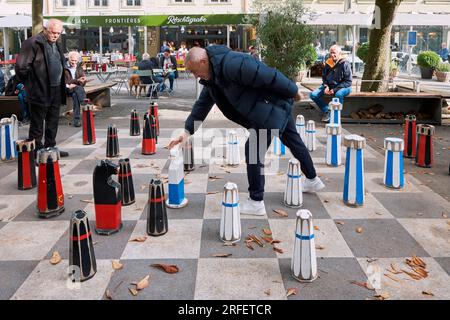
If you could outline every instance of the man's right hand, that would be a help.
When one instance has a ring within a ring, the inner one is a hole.
[[[187,140],[189,138],[189,134],[185,131],[183,133],[178,136],[178,137],[173,139],[169,142],[168,146],[167,146],[169,150],[173,148],[174,147],[179,144],[184,145],[184,144]]]
[[[77,85],[75,84],[69,84],[68,88],[71,90],[75,88]]]

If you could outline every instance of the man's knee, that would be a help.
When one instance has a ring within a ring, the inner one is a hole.
[[[336,97],[341,99],[347,96],[351,93],[351,90],[345,89],[340,89],[342,90],[338,90],[335,94],[335,98]]]

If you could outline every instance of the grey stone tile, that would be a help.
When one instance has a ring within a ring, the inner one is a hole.
[[[70,148],[66,147],[61,149],[68,152],[69,153],[69,157],[66,159],[75,160],[79,160],[83,159],[96,150],[92,148],[85,148],[79,147],[81,148]]]
[[[76,165],[73,169],[68,172],[68,174],[93,174],[95,168],[98,162],[99,164],[100,160],[90,159],[87,160],[84,160],[80,161],[78,165]]]
[[[365,257],[376,258],[383,257],[387,258],[402,257],[409,257],[413,255],[428,257],[429,255],[423,248],[405,229],[396,219],[348,219],[343,221],[345,225],[336,225],[355,256],[356,257]],[[362,233],[355,232],[358,227],[363,229]]]
[[[156,149],[156,153],[152,155],[143,155],[141,146],[137,147],[129,154],[129,158],[132,159],[166,159],[168,158],[170,153],[168,149],[163,148],[160,144],[157,144]]]
[[[194,299],[195,284],[197,271],[197,259],[146,259],[132,260],[120,260],[123,265],[123,269],[115,271],[108,285],[108,287],[114,300],[190,300]],[[130,292],[128,288],[135,288],[130,283],[139,281],[150,274],[150,285],[146,288],[140,291],[137,296],[133,296]],[[152,264],[166,264],[175,265],[179,268],[179,272],[175,274],[169,274],[158,268],[151,267]]]
[[[263,228],[270,228],[268,221],[264,219],[241,219],[241,240],[235,244],[237,246],[224,246],[224,242],[221,241],[219,235],[220,219],[207,219],[203,221],[203,226],[201,243],[200,256],[202,258],[213,258],[213,254],[228,253],[233,254],[227,258],[221,258],[219,259],[248,258],[273,258],[277,256],[271,245],[262,240],[264,243],[264,247],[260,247],[256,243],[252,243],[254,250],[247,248],[245,244],[245,240],[249,234],[253,234],[261,238],[264,235],[262,231]]]
[[[266,211],[270,219],[276,218],[285,219],[274,212],[273,210],[279,209],[283,210],[289,214],[289,218],[296,219],[296,212],[301,209],[308,209],[313,215],[315,219],[325,219],[330,217],[319,198],[316,194],[310,193],[303,193],[303,206],[297,209],[285,207],[283,203],[284,197],[284,193],[269,192],[265,192],[264,198],[264,202],[266,207]]]
[[[207,192],[222,192],[224,185],[228,182],[232,182],[236,184],[238,188],[238,192],[239,191],[247,192],[248,188],[247,174],[229,173],[229,174],[226,173],[222,174],[210,174],[210,176],[220,177],[221,179],[214,180],[208,179]]]
[[[2,283],[0,293],[0,300],[7,300],[11,298],[17,290],[27,278],[37,265],[38,265],[39,261],[30,261],[0,261],[0,268],[2,276]]]
[[[279,259],[280,268],[285,288],[298,288],[298,294],[289,296],[288,300],[363,300],[374,297],[375,292],[350,283],[351,281],[366,282],[367,278],[360,266],[358,262],[355,258],[317,258],[318,278],[311,283],[302,283],[293,278],[291,274],[291,259]]]
[[[177,209],[173,209],[166,207],[167,211],[167,215],[169,220],[174,219],[202,219],[203,217],[205,205],[205,194],[186,193],[185,196],[188,200],[188,204],[183,208]],[[140,215],[140,220],[147,220],[148,209],[148,205],[146,205],[141,216]]]
[[[441,257],[437,258],[434,258],[438,263],[447,273],[450,277],[450,257]]]

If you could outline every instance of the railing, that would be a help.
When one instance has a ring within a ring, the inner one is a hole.
[[[361,92],[361,87],[362,83],[372,82],[383,83],[388,83],[388,88],[389,90],[389,85],[392,84],[392,89],[395,88],[395,83],[400,83],[411,82],[413,86],[413,92],[420,92],[420,82],[416,80],[368,80],[356,79],[355,90],[356,88],[355,92]]]

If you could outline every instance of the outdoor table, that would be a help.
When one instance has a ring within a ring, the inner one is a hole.
[[[112,70],[102,71],[98,70],[100,71],[92,71],[88,72],[91,74],[95,74],[99,80],[103,83],[106,83],[113,74],[116,73],[117,70]]]

